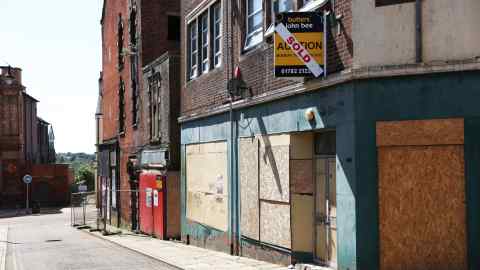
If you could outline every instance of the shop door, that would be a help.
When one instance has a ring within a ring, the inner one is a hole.
[[[335,156],[323,156],[321,157],[317,157],[315,163],[316,170],[315,177],[316,182],[315,197],[315,258],[317,262],[323,265],[327,265],[335,268],[337,264],[337,241],[336,210],[336,161]]]

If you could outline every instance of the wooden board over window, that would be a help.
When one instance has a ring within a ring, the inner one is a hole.
[[[216,143],[195,144],[186,146],[186,177],[187,199],[187,218],[193,221],[210,226],[222,231],[227,231],[228,227],[228,186],[227,163],[227,146],[226,142],[214,142]]]
[[[463,131],[463,119],[444,119],[446,120],[389,122],[377,123],[378,163],[380,262],[380,270],[399,270],[403,269],[420,270],[467,269],[467,250],[465,190]],[[442,125],[444,129],[437,129]]]
[[[397,146],[420,145],[464,145],[464,119],[436,119],[434,120],[421,120],[403,121],[377,122],[376,138],[377,146]]]

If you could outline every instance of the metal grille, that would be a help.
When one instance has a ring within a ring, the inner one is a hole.
[[[92,230],[100,230],[100,224],[102,223],[100,210],[97,206],[97,192],[81,192],[79,193],[71,193],[71,225],[77,227],[88,228]]]
[[[80,229],[89,229],[92,231],[102,231],[103,234],[114,234],[120,232],[120,228],[128,228],[135,232],[140,232],[145,234],[158,236],[162,233],[155,230],[157,223],[161,221],[154,217],[154,211],[163,205],[154,189],[150,188],[145,188],[141,191],[137,190],[123,190],[106,188],[102,187],[101,191],[97,192],[83,192],[71,194],[71,225]],[[129,201],[129,205],[120,205],[120,198],[125,201]],[[140,218],[140,212],[143,208],[143,219]],[[163,201],[167,198],[163,196]]]

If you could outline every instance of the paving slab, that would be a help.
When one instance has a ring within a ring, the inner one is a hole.
[[[8,227],[6,226],[0,226],[0,270],[5,270],[6,264],[7,245],[8,237]]]
[[[88,232],[98,237],[143,254],[156,259],[173,266],[179,269],[190,270],[216,269],[220,270],[224,269],[252,270],[268,269],[269,270],[287,270],[289,267],[269,263],[248,258],[233,256],[223,253],[197,247],[190,245],[186,245],[180,242],[160,240],[142,235],[137,235],[129,233],[124,233],[105,236],[98,232]]]

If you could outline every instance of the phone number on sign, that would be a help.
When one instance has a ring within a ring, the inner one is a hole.
[[[301,69],[295,68],[296,69],[290,68],[280,69],[280,74],[285,75],[308,74],[309,74],[310,76],[311,72],[308,68],[299,68]]]

